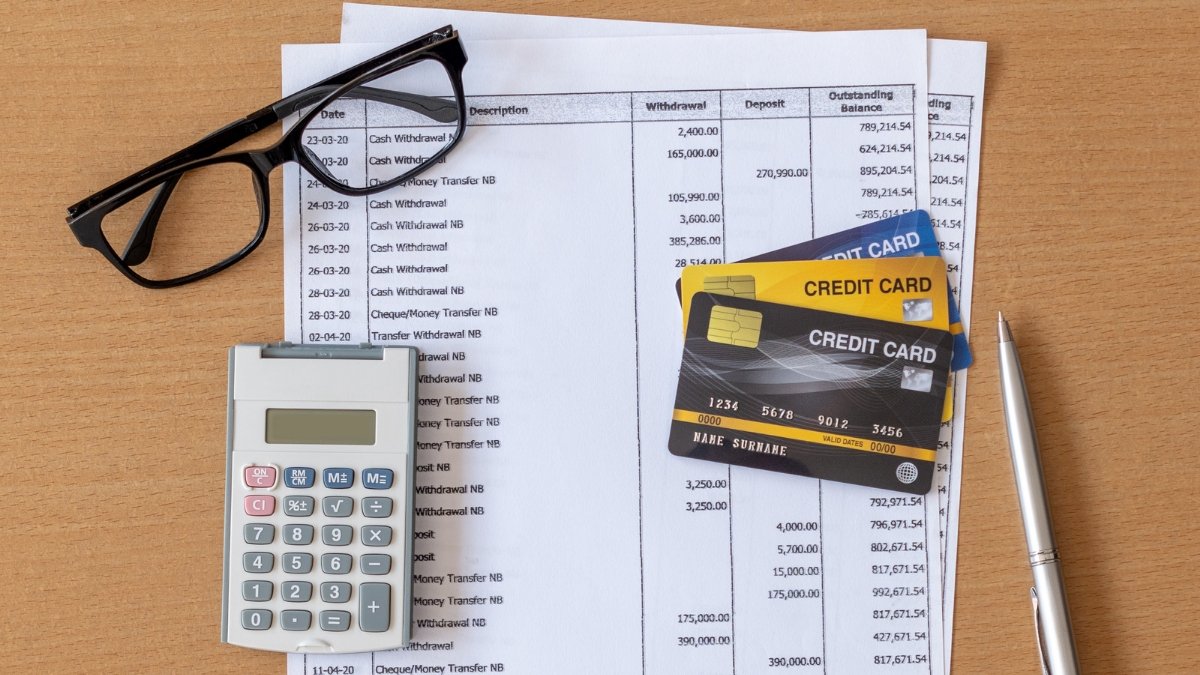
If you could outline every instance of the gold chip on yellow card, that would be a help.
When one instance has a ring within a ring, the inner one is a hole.
[[[716,276],[704,278],[702,291],[714,294],[752,299],[756,299],[755,277],[747,275],[739,275],[737,276]]]
[[[751,348],[757,347],[759,342],[763,315],[757,311],[719,306],[713,306],[706,336],[709,341]]]

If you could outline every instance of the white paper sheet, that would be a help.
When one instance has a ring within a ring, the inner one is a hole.
[[[976,222],[986,58],[986,43],[948,40],[930,40],[930,103],[931,213],[960,307],[963,325],[970,326]],[[944,664],[950,672],[954,609],[957,550],[967,384],[967,370],[955,375],[955,415],[950,438],[942,440],[950,442],[951,458],[937,487],[942,536],[944,624],[946,633]]]
[[[965,325],[969,327],[981,134],[986,43],[929,39],[929,52],[931,153],[948,152],[951,158],[931,157],[935,195],[929,210],[945,248],[944,256],[954,278]],[[403,30],[419,26],[433,27],[451,23],[473,39],[500,39],[554,37],[608,37],[662,35],[699,35],[774,31],[742,28],[431,9],[345,3],[343,17],[342,42],[372,42],[404,39]],[[964,426],[966,372],[956,377],[956,412],[952,427],[944,432],[943,442],[949,446],[939,461],[936,504],[940,530],[938,546],[942,556],[946,667],[949,673],[955,594],[955,580]]]
[[[422,429],[423,485],[483,484],[484,494],[468,498],[422,495],[417,507],[483,506],[483,515],[417,518],[436,560],[418,563],[416,646],[409,651],[345,657],[291,657],[292,673],[339,665],[363,669],[503,663],[504,672],[767,672],[774,662],[799,672],[942,672],[941,577],[933,500],[674,458],[664,448],[681,340],[673,284],[679,262],[694,257],[735,259],[871,220],[879,209],[924,207],[929,186],[924,33],[911,31],[858,34],[795,34],[468,43],[467,89],[476,107],[516,106],[513,120],[475,117],[459,150],[427,177],[494,176],[494,184],[410,186],[327,213],[328,190],[305,187],[297,170],[285,177],[287,337],[409,342],[447,360],[425,362],[425,398],[483,396],[485,403],[422,408],[425,419],[480,419],[484,428]],[[284,51],[285,90],[292,90],[377,52],[382,46],[291,46]],[[906,138],[863,140],[865,118],[840,114],[834,95],[851,86],[893,98],[881,112],[909,123]],[[915,178],[905,197],[864,202],[858,179],[863,162],[903,161]],[[717,193],[722,216],[711,233],[680,229],[678,193]],[[794,104],[813,101],[812,115],[735,115],[768,87]],[[479,317],[396,320],[378,312],[479,308]],[[703,100],[710,119],[654,113],[646,103]],[[721,237],[712,250],[673,250],[670,237],[682,233]],[[776,181],[755,178],[758,168],[807,167],[812,179]],[[694,146],[720,149],[709,162],[669,161],[668,150]],[[314,258],[355,270],[347,279],[307,274]],[[871,530],[882,519],[921,522],[920,532]],[[437,244],[435,252],[370,251],[397,242]],[[420,210],[387,208],[389,195],[441,204]],[[306,228],[333,215],[351,224],[348,234]],[[874,142],[907,147],[885,159],[859,149]],[[678,129],[714,123],[719,133],[681,139]],[[347,298],[300,294],[332,285],[349,289]],[[397,274],[399,264],[448,268],[445,272]],[[395,295],[396,289],[445,288],[447,295]],[[351,244],[349,253],[312,254],[326,243]],[[483,604],[448,605],[451,598],[483,598]],[[430,627],[445,620],[466,620],[468,627]]]

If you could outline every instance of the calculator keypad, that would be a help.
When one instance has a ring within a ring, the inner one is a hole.
[[[240,599],[245,603],[237,614],[242,629],[254,631],[279,630],[313,635],[360,630],[364,632],[387,632],[392,626],[393,584],[380,579],[393,571],[393,544],[398,555],[406,550],[396,539],[394,526],[379,520],[395,515],[395,491],[388,497],[396,482],[396,471],[389,468],[279,466],[259,463],[242,466],[237,476],[242,484],[242,542],[241,568]],[[308,638],[296,635],[297,644]]]

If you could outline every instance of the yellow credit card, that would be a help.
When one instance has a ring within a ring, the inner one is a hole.
[[[683,269],[681,285],[685,330],[694,294],[701,292],[732,296],[944,330],[949,330],[949,312],[944,261],[938,257],[898,257],[884,258],[744,263],[690,266]],[[952,392],[948,392],[942,420],[950,419],[952,412]]]
[[[684,268],[682,278],[683,315],[685,323],[689,315],[692,296],[698,291],[726,295],[946,330],[949,324],[948,298],[945,289],[946,276],[944,262],[935,257],[861,259],[744,263],[693,266]]]

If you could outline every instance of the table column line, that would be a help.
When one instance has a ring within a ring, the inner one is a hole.
[[[827,615],[825,607],[826,593],[826,570],[824,562],[824,555],[825,551],[824,542],[823,487],[825,480],[818,478],[818,533],[819,561],[821,581],[821,606],[822,648],[822,673],[828,673],[827,642]],[[810,185],[811,183],[811,163],[810,165]],[[810,121],[810,137],[811,135],[811,119]]]
[[[813,162],[813,123],[811,87],[806,88],[807,102],[809,171],[808,181],[810,186],[810,240],[816,238],[815,231],[815,190],[814,186],[815,178],[815,168]],[[824,584],[824,570],[822,566],[822,589]],[[822,607],[824,607],[824,597],[822,597]],[[824,608],[822,612],[824,618]]]
[[[634,98],[633,92],[629,92],[629,110],[631,187],[632,243],[633,307],[635,361],[635,434],[637,449],[638,505],[639,597],[640,606],[642,675],[646,675],[646,618],[644,528],[644,504],[642,456],[640,386],[640,343],[638,329],[638,283],[637,266],[638,258],[637,237],[636,168]]]
[[[734,506],[732,472],[732,466],[727,466],[727,517],[729,537],[730,581],[730,623],[731,675],[736,675],[736,643],[736,610],[734,544],[733,512]],[[719,142],[719,187],[721,198],[722,263],[727,262],[727,224],[725,203],[724,163],[725,157],[723,95],[725,90],[717,90]]]
[[[299,280],[300,342],[305,342],[304,335],[305,318],[304,303],[304,245],[303,236],[306,226],[303,210],[298,208],[299,212],[299,268],[297,276]],[[304,175],[307,171],[297,161],[297,196],[302,206],[304,202],[303,197]]]
[[[910,116],[911,122],[910,126],[911,132],[910,136],[913,160],[914,164],[912,174],[913,195],[912,199],[915,210],[919,205],[917,196],[919,193],[918,176],[917,171],[916,144],[916,92],[915,85],[910,85],[912,106]],[[927,195],[931,196],[932,189],[932,185],[927,185]],[[931,168],[929,168],[929,182],[931,182]],[[927,166],[929,165],[928,156],[925,159]],[[928,126],[925,134],[928,136]],[[929,106],[927,101],[926,108]],[[926,100],[928,100],[928,92]]]
[[[370,205],[371,199],[367,196],[362,196],[365,218],[365,239],[366,255],[365,262],[366,266],[364,294],[366,327],[366,333],[364,342],[370,342],[371,334],[370,327],[371,323],[370,299],[371,295],[370,236]],[[364,156],[363,185],[369,185],[369,130],[370,126],[368,118],[369,111],[367,105],[367,99],[363,98],[363,138]]]

